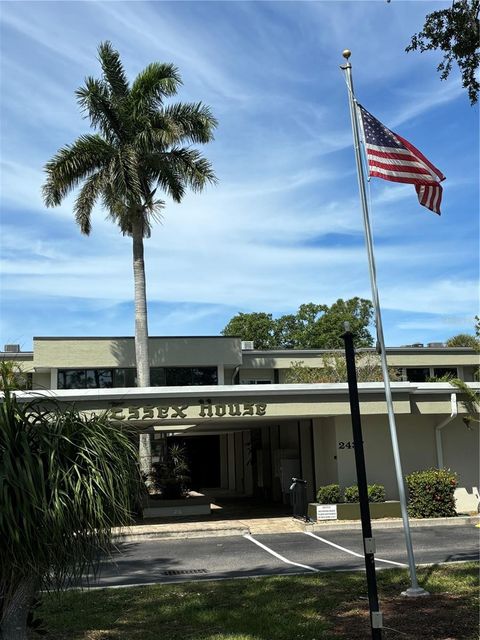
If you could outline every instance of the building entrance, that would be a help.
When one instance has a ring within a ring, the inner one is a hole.
[[[190,485],[191,489],[197,491],[201,489],[220,487],[221,482],[220,477],[220,444],[218,435],[201,435],[184,437],[176,436],[168,438],[168,445],[174,444],[178,444],[185,448],[190,471],[191,480]]]

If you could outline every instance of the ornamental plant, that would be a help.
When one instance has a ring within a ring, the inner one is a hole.
[[[338,503],[342,501],[341,495],[340,488],[338,484],[331,484],[320,487],[317,492],[317,502],[323,504],[334,504]]]
[[[422,471],[414,472],[406,476],[406,481],[409,495],[408,512],[411,517],[423,518],[436,517],[451,517],[456,515],[454,493],[457,483],[457,474],[448,469],[438,469],[433,468]]]
[[[384,502],[386,495],[384,486],[379,484],[374,484],[372,485],[368,485],[367,489],[368,495],[368,499],[370,503],[377,502]],[[345,488],[344,494],[345,502],[350,503],[354,503],[359,502],[359,493],[357,485],[353,485]]]
[[[2,640],[26,640],[29,616],[37,594],[42,590],[62,590],[95,571],[103,554],[109,555],[112,548],[112,527],[130,524],[138,501],[139,490],[138,453],[133,432],[125,427],[112,424],[106,415],[86,415],[71,407],[59,406],[53,400],[39,397],[31,402],[20,402],[9,387],[8,369],[0,365],[0,380],[4,391],[0,395],[0,536],[1,543],[0,582],[0,623]]]

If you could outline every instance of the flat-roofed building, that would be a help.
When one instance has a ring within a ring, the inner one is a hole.
[[[26,398],[43,393],[62,402],[73,402],[84,411],[110,411],[113,420],[134,425],[142,433],[150,433],[155,457],[155,444],[165,440],[184,443],[189,453],[194,488],[219,488],[276,502],[286,501],[292,475],[307,479],[308,499],[313,500],[317,487],[334,482],[347,487],[356,481],[347,383],[289,384],[287,375],[294,362],[321,369],[330,352],[319,350],[256,350],[236,337],[201,337],[150,337],[151,388],[136,388],[134,339],[130,337],[65,338],[35,337],[33,352],[22,352],[11,345],[0,355],[0,359],[16,361],[28,376],[32,391],[20,392],[19,397]],[[405,473],[441,465],[458,473],[460,485],[469,491],[478,484],[479,424],[464,425],[466,410],[456,389],[447,382],[428,381],[448,374],[466,381],[476,390],[480,385],[474,379],[479,354],[469,348],[450,348],[437,344],[386,349],[388,364],[398,372],[398,380],[391,383],[403,469]],[[388,500],[397,498],[397,491],[383,384],[379,382],[359,383],[359,389],[368,481],[385,485]],[[359,356],[370,357],[374,350],[360,349]]]

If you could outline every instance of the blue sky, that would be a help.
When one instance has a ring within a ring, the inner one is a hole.
[[[99,76],[96,47],[108,38],[120,52],[130,79],[152,60],[176,63],[184,81],[178,99],[208,103],[219,121],[215,142],[203,148],[218,174],[219,183],[200,194],[188,195],[180,205],[167,201],[164,218],[145,245],[150,335],[216,335],[236,312],[266,311],[276,316],[294,311],[304,302],[332,303],[338,298],[371,297],[345,83],[339,68],[343,48],[350,48],[357,99],[383,123],[413,143],[446,175],[441,218],[418,205],[414,187],[373,179],[370,186],[378,281],[387,346],[443,340],[460,332],[473,332],[473,317],[478,311],[478,148],[478,109],[471,107],[456,71],[443,83],[435,71],[440,55],[403,52],[412,34],[420,30],[426,14],[451,2],[357,1],[304,2],[1,2],[1,189],[2,193],[0,346],[13,342],[29,350],[33,336],[133,335],[133,285],[130,241],[97,209],[90,238],[81,235],[72,218],[72,197],[56,209],[45,209],[41,199],[44,163],[61,147],[89,129],[76,106],[74,92],[88,75]]]

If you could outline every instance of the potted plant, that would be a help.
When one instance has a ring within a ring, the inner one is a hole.
[[[167,448],[162,460],[152,465],[152,470],[150,478],[155,494],[150,496],[154,498],[171,499],[177,499],[183,497],[187,492],[190,479],[189,470],[186,454],[186,449],[178,444],[174,444]]]

